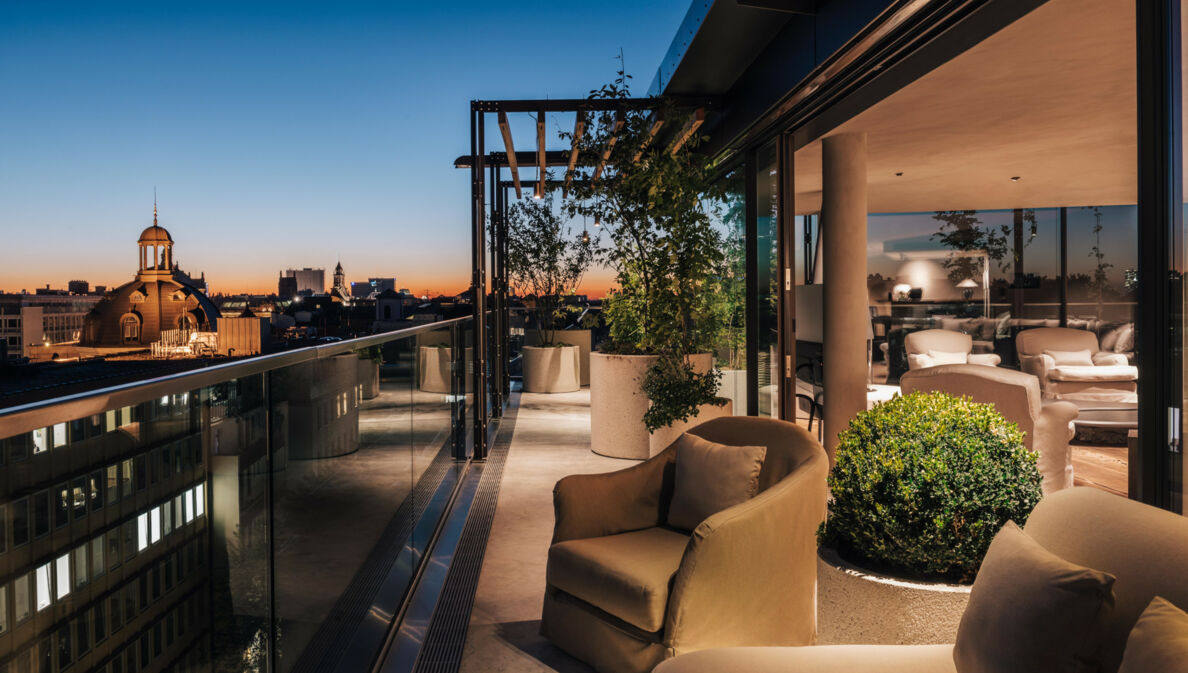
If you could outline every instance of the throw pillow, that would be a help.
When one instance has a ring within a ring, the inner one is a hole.
[[[933,361],[933,365],[958,364],[964,364],[968,363],[968,353],[962,352],[951,352],[945,351],[929,350],[928,355]]]
[[[1125,330],[1125,326],[1119,326],[1111,329],[1104,334],[1100,340],[1100,350],[1105,351],[1113,352],[1114,349],[1120,335]]]
[[[1092,353],[1086,349],[1085,350],[1071,351],[1044,350],[1044,354],[1051,356],[1054,360],[1056,366],[1093,366]]]
[[[1162,673],[1188,673],[1188,615],[1167,600],[1156,596],[1141,615],[1128,637],[1119,673],[1144,673],[1154,671]]]
[[[1128,353],[1134,351],[1134,327],[1133,323],[1129,323],[1123,327],[1114,346],[1114,353]]]
[[[674,491],[668,515],[669,526],[685,530],[693,530],[709,516],[754,497],[758,490],[758,482],[766,451],[765,446],[733,446],[715,443],[685,432],[678,440],[676,450]]]
[[[1065,673],[1095,673],[1098,669],[1100,648],[1108,628],[1108,619],[1114,604],[1113,585],[1116,578],[1112,575],[1070,563],[1046,550],[1012,522],[1008,522],[992,541],[973,586],[967,607],[960,622],[954,649],[954,662],[958,673],[1017,673],[1061,671]]]

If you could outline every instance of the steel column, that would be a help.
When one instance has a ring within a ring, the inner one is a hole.
[[[777,141],[778,173],[777,192],[778,216],[777,252],[779,277],[777,282],[780,289],[778,297],[778,340],[777,350],[781,359],[776,365],[780,375],[778,384],[779,416],[782,420],[794,421],[796,397],[795,377],[796,349],[795,323],[796,313],[794,272],[795,264],[795,197],[794,162],[795,146],[792,134],[782,134]]]
[[[746,415],[757,416],[759,411],[759,310],[757,216],[758,218],[756,152],[752,150],[746,153],[744,165],[745,221],[745,235],[744,239],[745,251],[745,316],[744,320],[745,330],[747,402]]]
[[[486,280],[485,192],[484,167],[485,115],[472,103],[471,141],[472,159],[471,165],[472,187],[472,291],[474,321],[472,343],[473,388],[472,397],[474,444],[474,459],[479,460],[485,459],[487,451],[487,434],[488,420],[486,386],[487,377]]]

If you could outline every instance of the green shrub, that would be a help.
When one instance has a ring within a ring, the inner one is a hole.
[[[858,415],[841,435],[834,466],[828,480],[833,499],[828,520],[819,531],[820,543],[834,547],[843,557],[868,567],[910,577],[972,582],[993,537],[1008,519],[1022,525],[1042,495],[1035,455],[1025,448],[1022,433],[992,406],[940,393],[915,393],[888,401]]]

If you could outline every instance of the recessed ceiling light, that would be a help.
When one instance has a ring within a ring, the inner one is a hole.
[[[904,173],[902,172],[896,172],[895,175],[896,177],[900,177],[904,175]]]
[[[1013,182],[1017,182],[1020,181],[1021,177],[1019,176],[1014,176],[1009,179]]]

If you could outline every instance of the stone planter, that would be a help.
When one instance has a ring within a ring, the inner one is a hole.
[[[531,393],[551,393],[572,392],[580,390],[580,349],[576,346],[524,346],[522,350],[523,374],[523,391]]]
[[[448,394],[453,393],[452,384],[451,362],[453,357],[451,347],[423,346],[419,348],[418,364],[419,380],[419,389],[424,392]]]
[[[747,405],[747,381],[746,370],[740,369],[723,368],[721,382],[718,393],[722,397],[730,399],[733,403],[734,408],[746,411]]]
[[[580,368],[579,381],[580,386],[590,386],[590,356],[592,348],[592,331],[584,330],[557,330],[554,337],[557,342],[572,345],[579,348],[579,364]],[[526,330],[524,336],[524,346],[534,346],[540,343],[539,330]]]
[[[678,422],[664,428],[659,429],[649,436],[649,455],[653,456],[661,452],[678,439],[688,429],[715,418],[733,415],[733,401],[728,401],[723,405],[704,405],[700,407],[698,415],[683,422]]]
[[[831,548],[820,548],[818,556],[818,644],[949,644],[955,642],[957,629],[969,598],[971,586],[905,580],[868,571],[853,565],[840,558]]]
[[[651,355],[613,355],[594,352],[590,358],[591,381],[590,390],[591,448],[596,453],[610,457],[644,460],[654,455],[652,436],[648,432],[642,420],[650,402],[640,387],[648,370],[659,358]],[[713,364],[712,353],[692,355],[690,359],[696,371],[707,371]],[[708,405],[694,420],[696,424],[714,416],[708,415],[724,408]],[[666,442],[656,452],[666,447]]]
[[[380,360],[367,357],[362,357],[357,361],[358,369],[358,376],[362,391],[361,394],[362,399],[367,400],[373,399],[379,394],[380,386]]]

